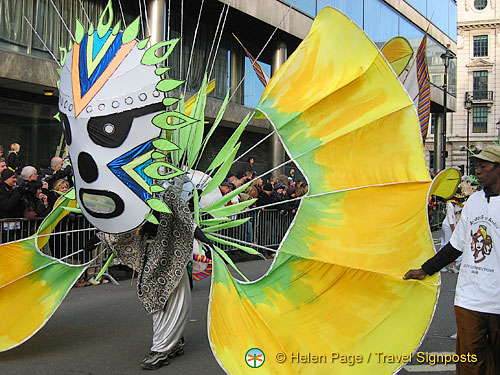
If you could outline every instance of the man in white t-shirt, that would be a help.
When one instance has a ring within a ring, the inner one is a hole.
[[[464,361],[457,362],[457,375],[467,374],[490,375],[500,374],[500,195],[500,146],[488,146],[480,154],[473,156],[477,163],[476,174],[483,190],[475,193],[469,198],[462,211],[462,215],[448,244],[433,257],[423,264],[421,269],[408,271],[403,278],[423,280],[427,275],[431,275],[463,254],[462,265],[457,282],[455,298],[455,311],[457,326],[457,335],[456,350],[458,355],[464,355]]]

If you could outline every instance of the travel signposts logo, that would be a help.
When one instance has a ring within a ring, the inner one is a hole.
[[[253,349],[248,350],[245,355],[245,361],[248,366],[252,368],[258,368],[262,366],[264,364],[265,360],[265,356],[264,354],[260,349],[256,348],[251,348]]]

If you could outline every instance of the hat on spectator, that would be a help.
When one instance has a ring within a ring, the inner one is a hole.
[[[16,173],[9,168],[6,169],[4,169],[1,173],[1,180],[4,181],[5,181],[14,175]]]
[[[470,156],[470,158],[479,159],[479,160],[483,160],[494,163],[500,163],[500,147],[498,146],[492,145],[486,147],[478,154]]]
[[[26,190],[33,194],[36,194],[37,190],[41,188],[42,187],[42,183],[38,181],[28,181],[27,184]]]
[[[267,183],[263,185],[263,190],[266,191],[272,191],[273,189],[273,188],[272,184],[268,183]]]
[[[220,186],[230,187],[232,190],[234,187],[235,186],[231,183],[227,182],[222,182]]]

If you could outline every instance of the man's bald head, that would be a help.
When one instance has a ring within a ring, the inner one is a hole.
[[[61,169],[63,164],[63,159],[59,157],[53,157],[51,160],[51,168],[56,171]]]

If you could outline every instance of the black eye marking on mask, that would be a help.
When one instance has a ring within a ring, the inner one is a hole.
[[[86,152],[80,152],[78,156],[78,170],[81,177],[86,183],[91,183],[97,180],[98,176],[98,168],[92,156]]]
[[[122,145],[126,139],[130,131],[134,118],[157,112],[164,111],[166,107],[161,103],[156,103],[151,105],[131,110],[105,116],[91,118],[88,122],[87,129],[89,136],[94,143],[103,147],[110,148],[116,148]]]
[[[65,113],[60,113],[60,117],[64,135],[65,139],[67,145],[71,145],[72,142],[72,138],[71,129],[67,115],[63,114]]]

